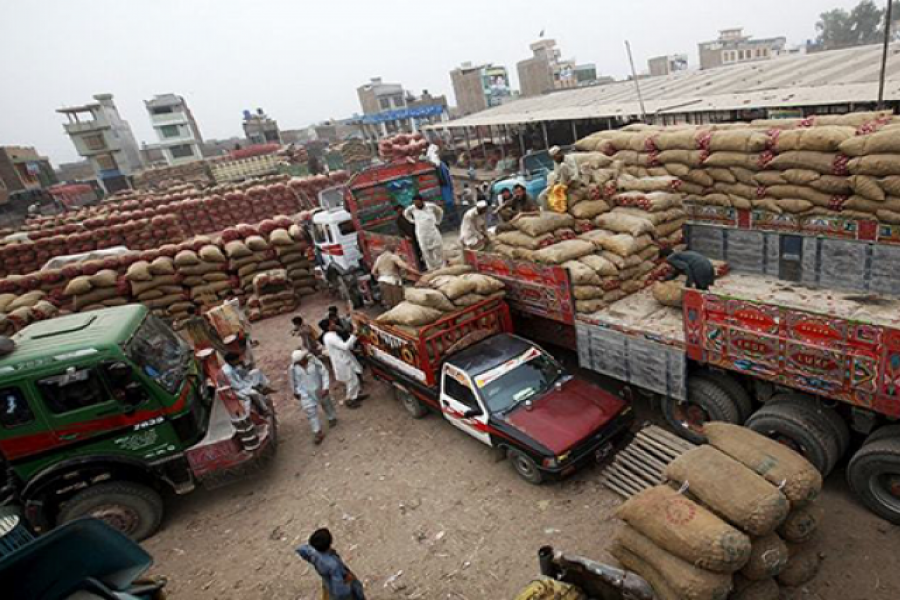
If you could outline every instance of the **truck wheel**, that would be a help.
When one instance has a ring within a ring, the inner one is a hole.
[[[395,396],[409,414],[415,419],[421,419],[428,415],[428,409],[411,393],[398,387],[394,387]]]
[[[59,513],[57,521],[60,524],[82,517],[90,516],[101,520],[136,541],[140,541],[152,535],[158,530],[163,514],[163,502],[161,496],[154,490],[144,485],[123,481],[114,481],[95,485],[78,493],[65,503]]]
[[[820,420],[823,426],[830,430],[838,446],[838,461],[846,453],[851,441],[849,428],[844,420],[835,410],[824,405],[813,397],[803,394],[796,394],[788,393],[775,395],[766,405],[792,405],[807,413],[810,419]]]
[[[868,509],[883,518],[895,524],[900,524],[900,437],[884,437],[871,441],[867,441],[850,460],[847,475],[850,487]]]
[[[525,454],[518,450],[512,449],[508,449],[508,457],[513,467],[519,476],[528,482],[534,485],[540,485],[543,481],[543,475],[534,461]]]
[[[825,478],[834,467],[839,457],[839,442],[835,437],[828,422],[822,418],[793,404],[768,404],[756,412],[744,425],[750,429],[786,445],[806,458]]]
[[[683,402],[673,399],[667,399],[663,404],[663,412],[667,422],[675,431],[680,436],[695,443],[704,443],[706,439],[702,431],[704,424],[710,421],[720,421],[737,424],[740,420],[740,415],[738,407],[724,388],[710,379],[699,376],[694,376],[688,382],[688,399]]]
[[[715,372],[710,371],[697,376],[711,381],[717,385],[724,391],[735,406],[738,412],[739,418],[738,424],[742,424],[752,415],[754,408],[753,402],[749,393],[737,379],[725,373]]]
[[[900,424],[893,425],[889,425],[878,428],[867,437],[864,443],[869,444],[887,438],[893,438],[900,439]]]

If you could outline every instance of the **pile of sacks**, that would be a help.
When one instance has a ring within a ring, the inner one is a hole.
[[[253,291],[248,300],[248,317],[252,320],[257,320],[295,311],[298,306],[298,299],[287,273],[284,269],[276,269],[255,275],[252,285]]]
[[[705,430],[710,443],[681,455],[666,467],[665,474],[671,484],[656,486],[634,496],[619,508],[618,515],[625,523],[617,535],[611,552],[625,567],[647,579],[661,600],[778,600],[781,587],[797,587],[810,581],[819,571],[822,556],[812,542],[823,518],[814,502],[822,487],[821,475],[811,464],[787,447],[747,429],[732,424],[710,423]]]
[[[232,295],[233,282],[227,268],[227,259],[218,246],[211,243],[202,243],[203,238],[197,238],[201,240],[195,247],[199,246],[199,250],[183,249],[174,256],[174,265],[182,285],[186,288],[188,296],[193,304],[203,310],[216,306]]]
[[[147,306],[155,315],[165,318],[182,319],[187,316],[187,309],[191,304],[176,272],[175,264],[172,258],[168,256],[159,256],[151,261],[140,260],[130,265],[125,274],[124,278],[130,288],[131,296],[139,302]]]
[[[57,307],[46,299],[46,293],[42,291],[33,291],[20,295],[6,293],[0,294],[0,335],[10,336],[35,321],[52,318],[59,315],[60,311]]]
[[[280,228],[274,230],[269,233],[269,242],[274,250],[278,262],[284,269],[297,294],[301,296],[312,295],[316,290],[316,282],[313,263],[309,256],[308,246],[301,229],[298,225],[291,225],[288,229]]]
[[[636,125],[616,131],[599,132],[579,141],[575,147],[584,152],[599,152],[621,163],[625,172],[638,177],[675,176],[681,181],[680,191],[688,195],[688,203],[805,216],[829,216],[871,220],[900,225],[900,121],[889,112],[870,112],[835,116],[821,116],[799,119],[754,121],[748,124],[660,127]]]
[[[263,272],[280,268],[280,264],[275,259],[275,255],[267,241],[254,230],[251,234],[242,239],[234,239],[225,243],[225,253],[228,260],[228,268],[234,278],[234,295],[243,301],[252,291],[254,277]]]
[[[120,279],[118,273],[111,269],[104,269],[92,275],[82,275],[70,280],[63,293],[71,298],[71,305],[74,311],[81,312],[104,308],[125,305],[130,301],[130,291],[127,280]]]
[[[405,292],[405,300],[392,309],[378,317],[377,321],[384,324],[416,328],[430,325],[454,312],[470,307],[492,298],[503,298],[505,284],[494,278],[473,272],[471,267],[464,265],[448,267],[431,272],[421,278],[415,287],[406,287]]]

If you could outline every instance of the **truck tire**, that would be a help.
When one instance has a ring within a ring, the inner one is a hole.
[[[809,418],[823,421],[823,425],[831,430],[833,436],[838,443],[838,461],[845,454],[849,447],[851,439],[849,428],[844,420],[835,410],[824,405],[814,397],[798,393],[787,393],[773,396],[766,405],[790,404],[807,413]]]
[[[421,419],[428,415],[428,408],[410,392],[395,386],[394,389],[394,393],[396,398],[410,415],[415,419]]]
[[[801,454],[825,477],[832,471],[839,457],[839,442],[834,435],[828,422],[793,404],[768,404],[751,416],[744,426],[750,429],[784,444]]]
[[[730,375],[725,373],[709,371],[697,376],[705,378],[715,383],[724,390],[735,405],[738,411],[740,421],[736,424],[743,424],[752,414],[754,410],[753,402],[749,393],[740,382]]]
[[[875,514],[895,524],[900,524],[900,437],[883,437],[874,441],[867,441],[855,454],[848,465],[847,476],[850,487],[864,505]]]
[[[710,421],[722,421],[739,425],[740,415],[738,407],[724,388],[716,382],[703,376],[692,376],[688,382],[688,399],[684,402],[669,398],[663,402],[663,414],[668,423],[678,435],[694,443],[704,443],[706,439],[702,432],[703,425]]]
[[[136,541],[140,541],[152,535],[158,530],[163,514],[163,502],[161,496],[154,490],[144,485],[126,481],[111,481],[92,486],[76,494],[62,506],[57,518],[57,523],[62,524],[81,517],[91,516],[99,519]]]
[[[889,425],[883,426],[877,429],[868,436],[864,443],[867,444],[887,438],[893,438],[900,439],[900,424],[896,424],[894,425]]]
[[[543,481],[544,477],[534,460],[519,450],[509,448],[507,456],[517,474],[523,479],[534,485],[540,485]]]

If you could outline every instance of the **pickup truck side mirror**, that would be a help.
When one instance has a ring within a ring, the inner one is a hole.
[[[478,417],[483,415],[483,411],[478,407],[474,407],[467,410],[463,413],[463,418],[469,419],[471,418]]]

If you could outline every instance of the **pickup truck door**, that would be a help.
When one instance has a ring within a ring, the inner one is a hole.
[[[476,394],[469,378],[465,372],[448,364],[444,368],[442,379],[440,398],[441,411],[445,418],[458,428],[486,444],[491,445],[487,424],[489,416]],[[477,410],[480,414],[466,418],[466,412]]]

